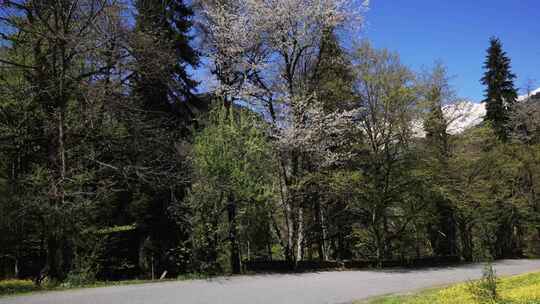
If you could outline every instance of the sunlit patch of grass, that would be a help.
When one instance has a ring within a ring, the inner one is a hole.
[[[23,280],[11,279],[9,280],[0,280],[0,295],[8,295],[13,294],[30,292],[40,290],[32,281],[28,280]]]
[[[19,280],[15,279],[5,280],[0,280],[0,297],[18,294],[23,294],[33,292],[57,291],[73,289],[88,288],[93,288],[128,285],[146,284],[193,280],[212,278],[210,276],[202,274],[184,274],[175,278],[171,278],[160,280],[150,280],[138,279],[119,281],[99,281],[83,284],[74,284],[68,281],[58,284],[53,284],[45,282],[42,286],[37,286],[30,280]]]
[[[414,295],[392,296],[383,297],[366,301],[361,301],[356,303],[383,304],[484,304],[477,301],[471,293],[470,288],[470,283],[463,283],[444,288],[424,291]],[[499,279],[497,291],[500,299],[492,304],[540,304],[540,273],[531,273],[522,275]]]

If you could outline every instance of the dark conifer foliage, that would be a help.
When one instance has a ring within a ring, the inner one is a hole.
[[[318,97],[324,104],[323,108],[327,112],[334,111],[338,109],[351,109],[354,98],[353,87],[354,76],[351,67],[351,63],[339,42],[337,35],[333,29],[326,29],[323,34],[318,51],[311,73],[310,78],[312,89],[317,93]]]
[[[179,109],[178,102],[185,102],[194,98],[193,94],[197,83],[188,72],[189,68],[195,68],[199,62],[199,54],[190,44],[192,38],[190,34],[192,23],[191,19],[193,15],[191,8],[185,4],[183,0],[137,0],[135,4],[137,11],[134,45],[134,50],[136,61],[135,91],[143,101],[147,109],[171,109],[175,111]]]
[[[488,53],[484,66],[485,72],[481,81],[486,87],[485,100],[487,113],[485,119],[491,122],[499,138],[506,141],[508,135],[507,125],[512,105],[517,101],[517,91],[514,86],[514,79],[517,77],[511,71],[511,60],[503,50],[501,41],[493,36],[490,40],[490,46],[487,51]]]
[[[129,165],[138,168],[146,168],[134,174],[128,192],[132,194],[129,202],[134,220],[138,225],[138,266],[143,272],[159,275],[166,269],[171,275],[185,269],[184,256],[187,228],[181,225],[179,218],[172,215],[179,210],[185,215],[180,202],[189,186],[188,173],[184,164],[185,158],[179,151],[181,146],[191,138],[189,127],[195,115],[193,106],[201,103],[194,94],[197,84],[188,71],[197,67],[199,60],[198,52],[191,46],[192,9],[181,0],[136,0],[135,4],[136,12],[136,24],[129,41],[135,61],[133,71],[134,86],[129,100],[130,108],[128,127],[130,135],[127,146],[137,147],[124,154],[129,158]]]
[[[426,133],[426,138],[430,146],[434,147],[442,158],[448,156],[448,143],[447,122],[444,115],[441,103],[441,88],[433,87],[430,91],[428,96],[432,102],[429,114],[424,123],[424,129]]]

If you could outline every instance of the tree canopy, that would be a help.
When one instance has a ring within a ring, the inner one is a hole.
[[[462,117],[451,111],[467,101],[457,95],[444,64],[436,61],[428,71],[416,71],[404,63],[396,53],[355,38],[364,23],[366,3],[350,0],[133,1],[132,5],[113,0],[57,1],[0,1],[0,277],[34,278],[35,284],[168,277],[191,273],[221,274],[260,270],[293,270],[308,266],[405,265],[411,261],[476,260],[540,255],[540,107],[534,96],[518,102],[509,58],[498,39],[492,37],[485,62],[486,112],[484,122],[456,133],[449,126]]]

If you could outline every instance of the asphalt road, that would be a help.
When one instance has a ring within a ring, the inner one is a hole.
[[[220,303],[243,304],[269,303],[273,304],[300,303],[318,304],[327,303],[336,304],[349,303],[353,300],[393,293],[402,293],[430,287],[479,278],[482,272],[482,265],[475,264],[455,267],[435,268],[418,270],[354,271],[324,272],[316,273],[227,277],[203,280],[156,283],[52,292],[23,296],[0,298],[0,303],[9,304],[137,304],[145,303],[160,304],[216,304]],[[540,260],[505,260],[494,263],[498,276],[511,275],[540,270]]]

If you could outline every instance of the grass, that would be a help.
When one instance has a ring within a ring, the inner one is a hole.
[[[416,294],[410,295],[402,295],[388,296],[377,298],[371,300],[355,302],[355,304],[359,304],[363,303],[370,304],[485,304],[540,304],[540,273],[531,273],[527,274],[504,278],[498,281],[497,289],[500,299],[496,302],[479,303],[473,296],[470,291],[471,283],[463,283],[444,288],[426,290]]]
[[[8,280],[0,280],[0,296],[5,295],[16,294],[27,293],[40,290],[32,281],[28,280],[21,280],[12,279]]]
[[[155,280],[135,280],[113,281],[97,281],[92,283],[82,284],[70,284],[68,281],[58,285],[50,285],[44,284],[38,287],[30,280],[20,280],[16,279],[0,280],[0,297],[14,295],[19,295],[38,292],[55,291],[67,290],[71,289],[92,288],[115,286],[130,285],[177,281],[204,279],[210,278],[209,276],[198,274],[186,274],[173,279]]]

